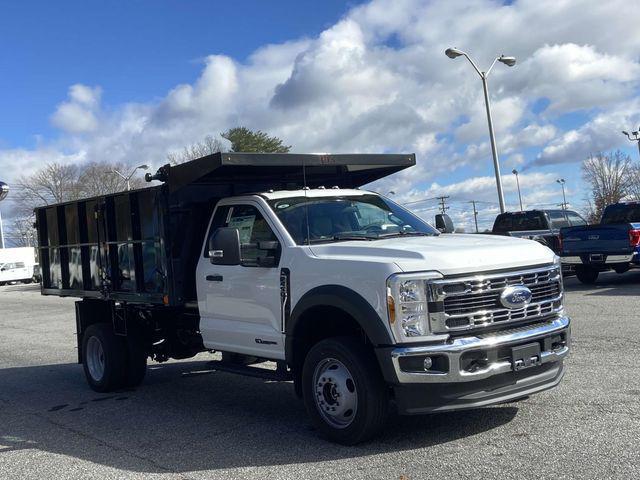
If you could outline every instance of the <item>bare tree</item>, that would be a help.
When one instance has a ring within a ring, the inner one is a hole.
[[[132,168],[123,163],[113,163],[91,162],[82,166],[78,179],[78,189],[82,198],[100,195],[104,195],[126,190],[127,182],[119,175],[112,173],[116,170],[123,172],[130,172]],[[144,187],[146,184],[141,176],[131,178],[129,182],[132,189]]]
[[[628,191],[628,196],[630,200],[640,201],[640,163],[633,166],[631,174],[631,180],[630,185]]]
[[[16,183],[17,191],[14,198],[18,216],[29,216],[35,206],[62,202],[77,199],[80,194],[78,187],[79,170],[77,166],[53,162],[46,165],[32,175],[20,177]]]
[[[172,165],[176,165],[212,154],[225,151],[225,148],[222,142],[218,139],[208,134],[201,142],[198,142],[184,148],[183,150],[167,154],[167,159]]]
[[[124,163],[92,162],[80,166],[55,163],[48,163],[34,174],[20,177],[16,183],[15,192],[12,196],[14,211],[13,219],[11,223],[11,234],[13,243],[19,245],[35,245],[35,232],[33,228],[34,218],[33,211],[36,207],[100,195],[115,193],[126,189],[126,182],[118,175],[112,172],[116,170],[125,172],[130,171],[130,167]],[[135,177],[130,180],[132,188],[140,188],[146,185],[141,177]]]
[[[607,205],[618,202],[632,194],[634,169],[638,168],[629,156],[618,150],[608,154],[599,153],[591,156],[582,163],[582,175],[584,180],[591,188],[590,203],[591,207],[589,212],[590,220],[601,217],[602,212]]]
[[[36,232],[33,226],[34,220],[33,215],[28,216],[22,216],[13,218],[11,225],[11,240],[13,245],[19,247],[36,246],[37,242],[36,237]]]

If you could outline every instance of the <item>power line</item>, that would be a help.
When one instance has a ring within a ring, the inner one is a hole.
[[[410,205],[418,203],[420,203],[433,200],[436,200],[440,197],[431,197],[429,198],[425,198],[409,202],[403,203],[403,205]]]

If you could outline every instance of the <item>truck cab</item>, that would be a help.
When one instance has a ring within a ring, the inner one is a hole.
[[[186,358],[200,352],[222,352],[221,359],[209,363],[214,369],[292,383],[319,432],[332,441],[350,445],[369,439],[384,426],[390,409],[408,415],[473,408],[516,400],[558,385],[564,374],[563,361],[570,349],[570,320],[564,311],[562,278],[558,256],[538,242],[505,236],[442,234],[409,210],[374,192],[361,189],[364,184],[415,163],[413,156],[367,155],[326,156],[218,154],[175,167],[168,166],[149,178],[164,182],[158,187],[42,209],[37,216],[43,262],[43,293],[82,296],[76,307],[79,358],[90,386],[101,392],[141,383],[148,359]],[[76,258],[69,254],[74,238],[80,246]],[[87,218],[75,227],[68,218]],[[98,286],[91,272],[99,271]],[[78,263],[75,271],[67,263]]]

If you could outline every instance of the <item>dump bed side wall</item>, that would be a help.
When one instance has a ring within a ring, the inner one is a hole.
[[[42,294],[85,297],[107,297],[116,300],[152,303],[161,303],[169,290],[168,280],[170,276],[166,253],[165,228],[166,196],[162,192],[162,186],[48,206],[36,209],[36,221],[42,273]]]

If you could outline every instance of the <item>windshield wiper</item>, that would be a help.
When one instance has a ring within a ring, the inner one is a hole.
[[[369,241],[374,240],[378,237],[374,237],[359,235],[345,235],[337,234],[332,237],[326,238],[318,238],[312,239],[307,242],[312,244],[317,243],[324,243],[342,241],[350,241],[354,240],[361,241]]]
[[[376,236],[375,238],[388,238],[398,236],[434,236],[437,234],[424,232],[419,232],[415,231],[417,232],[397,232],[381,234]]]

